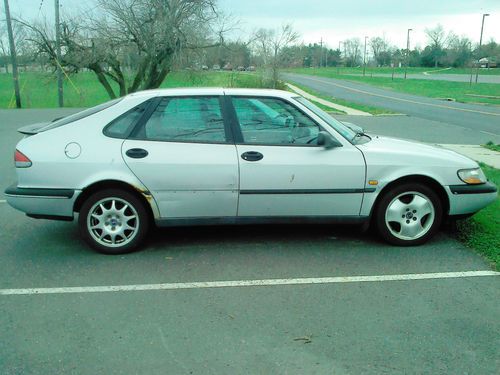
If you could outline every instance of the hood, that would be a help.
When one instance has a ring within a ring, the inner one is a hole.
[[[416,165],[423,166],[427,165],[466,168],[475,168],[479,165],[474,161],[467,157],[450,150],[445,149],[440,146],[423,143],[419,142],[380,136],[372,136],[372,141],[356,146],[363,152],[368,163],[373,162],[378,162],[391,163],[395,165]]]

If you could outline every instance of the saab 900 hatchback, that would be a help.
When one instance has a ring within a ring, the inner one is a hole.
[[[48,124],[35,124],[19,130],[27,136],[18,143],[15,155],[18,182],[6,190],[7,203],[34,218],[72,220],[77,215],[82,236],[92,246],[103,253],[123,253],[135,249],[144,239],[151,225],[166,226],[215,224],[284,223],[374,223],[385,241],[398,245],[419,245],[432,237],[446,217],[471,215],[495,200],[498,189],[487,180],[477,163],[452,151],[424,144],[366,134],[360,128],[339,122],[302,97],[285,91],[246,89],[173,89],[139,92],[98,106]]]

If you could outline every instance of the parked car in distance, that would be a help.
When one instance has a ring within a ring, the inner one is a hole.
[[[237,71],[245,71],[245,68],[242,66],[238,66],[237,69]]]
[[[213,64],[212,70],[217,71],[221,69],[220,65],[215,64],[214,66]]]
[[[132,251],[144,240],[151,226],[270,223],[331,223],[374,224],[384,240],[396,245],[419,245],[430,239],[445,218],[471,215],[496,200],[497,188],[487,180],[476,162],[454,152],[430,145],[369,134],[351,124],[344,125],[302,97],[290,92],[274,90],[201,88],[156,90],[135,93],[94,107],[51,123],[34,124],[18,130],[26,136],[17,145],[14,156],[18,182],[5,191],[8,204],[34,218],[73,220],[76,216],[82,237],[99,252],[114,254]]]
[[[256,70],[255,66],[250,66],[245,69],[248,71],[255,71]]]

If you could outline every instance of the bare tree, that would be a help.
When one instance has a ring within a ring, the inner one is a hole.
[[[374,37],[370,39],[369,43],[373,53],[376,63],[381,66],[385,65],[390,63],[390,46],[386,39],[381,37]]]
[[[32,45],[29,41],[26,31],[24,27],[18,23],[12,21],[12,29],[13,33],[14,43],[16,47],[16,54],[22,58],[21,60],[25,61],[33,55]],[[10,53],[9,43],[7,41],[7,31],[5,27],[5,23],[1,21],[0,26],[0,54],[5,63],[6,72],[8,73],[8,57]]]
[[[466,66],[472,62],[472,43],[470,39],[464,36],[459,37],[459,36],[452,32],[450,32],[447,37],[446,56],[445,61],[447,65],[457,67],[462,67]]]
[[[270,67],[273,86],[275,89],[279,80],[279,70],[283,61],[283,50],[287,47],[298,40],[299,34],[293,30],[292,24],[285,24],[279,29],[274,30],[272,29],[259,29],[255,34],[255,43],[257,47],[257,50],[261,57],[265,66]]]
[[[447,40],[446,33],[442,25],[438,24],[435,28],[426,28],[425,32],[428,38],[428,41],[432,56],[434,60],[435,66],[436,68],[441,59],[445,55],[444,46]]]
[[[346,63],[347,66],[358,66],[361,58],[361,42],[359,38],[353,38],[345,41],[344,40],[344,44]]]
[[[54,65],[61,64],[68,72],[77,72],[83,68],[91,69],[112,99],[138,90],[158,88],[171,70],[175,60],[182,49],[197,49],[221,43],[225,30],[216,28],[219,15],[215,6],[215,0],[99,0],[99,14],[87,15],[85,19],[67,19],[62,21],[61,41],[63,54],[60,62],[56,59],[54,37],[45,25],[33,25],[23,22],[32,32],[32,39],[36,44],[40,52],[49,56]],[[118,92],[113,88],[112,81],[118,85]]]

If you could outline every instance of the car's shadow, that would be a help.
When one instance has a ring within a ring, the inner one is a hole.
[[[201,252],[208,252],[214,254],[221,250],[237,250],[243,252],[257,249],[264,252],[282,249],[288,252],[301,249],[318,249],[327,246],[334,251],[348,251],[354,248],[377,249],[386,251],[398,248],[385,243],[372,228],[364,232],[360,226],[346,225],[326,225],[304,224],[276,225],[211,226],[152,228],[140,248],[140,254],[171,254],[175,253],[194,254]],[[47,256],[59,258],[58,262],[64,259],[87,257],[91,254],[101,258],[101,254],[96,253],[81,239],[76,223],[40,221],[33,221],[29,232],[22,230],[22,226],[14,225],[11,232],[5,236],[11,252],[18,252],[22,249],[23,257],[34,259]],[[450,229],[445,228],[428,244],[440,246],[455,237]],[[15,233],[17,228],[23,233]]]
[[[153,251],[168,248],[194,246],[216,247],[220,245],[248,246],[265,245],[270,246],[277,245],[282,246],[293,243],[296,247],[300,243],[310,245],[317,243],[323,243],[326,239],[331,240],[364,242],[368,245],[379,245],[383,242],[371,231],[363,231],[360,227],[344,225],[331,226],[327,225],[302,225],[298,224],[286,225],[269,225],[225,226],[210,226],[163,228],[154,228],[150,233],[145,245],[148,251]]]

